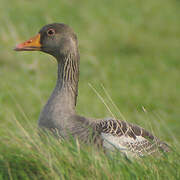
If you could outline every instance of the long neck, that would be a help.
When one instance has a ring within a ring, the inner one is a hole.
[[[79,71],[79,56],[77,55],[68,54],[67,56],[62,56],[58,58],[58,76],[56,86],[51,96],[50,100],[52,100],[55,107],[59,109],[59,111],[63,111],[68,113],[75,112],[76,101],[78,93],[78,89]]]
[[[72,102],[73,106],[76,106],[76,102],[78,93],[78,89],[79,73],[79,56],[75,56],[75,55],[70,54],[65,57],[60,57],[62,58],[58,63],[58,77],[56,87],[57,88],[62,91],[64,96],[68,96],[69,94],[70,98],[71,102]]]

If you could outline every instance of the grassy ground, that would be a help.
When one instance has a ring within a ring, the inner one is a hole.
[[[180,105],[180,85],[179,81],[180,73],[180,2],[176,0],[153,0],[149,1],[137,0],[112,0],[93,0],[89,1],[77,0],[62,1],[54,0],[49,1],[45,0],[34,1],[22,0],[0,0],[0,20],[1,24],[0,31],[0,122],[0,179],[58,179],[59,175],[63,179],[152,179],[180,179],[180,160],[179,156],[180,144],[179,121],[180,113],[179,109]],[[51,92],[56,80],[56,64],[50,56],[37,52],[29,52],[17,53],[11,50],[16,44],[36,34],[43,25],[52,22],[63,22],[72,26],[78,35],[81,58],[79,92],[77,112],[82,115],[101,118],[112,116],[94,91],[88,84],[90,83],[102,96],[115,116],[122,119],[122,113],[127,121],[139,124],[149,130],[172,146],[176,150],[167,156],[156,158],[149,157],[136,161],[130,161],[119,155],[111,157],[106,156],[92,147],[79,146],[78,142],[57,142],[52,139],[46,139],[46,143],[39,139],[36,133],[37,120],[41,109]],[[115,108],[107,96],[109,95],[119,110]]]

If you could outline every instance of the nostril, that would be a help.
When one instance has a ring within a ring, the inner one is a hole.
[[[32,40],[28,40],[27,43],[32,43]]]

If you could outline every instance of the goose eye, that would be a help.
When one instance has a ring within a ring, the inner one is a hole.
[[[47,29],[47,34],[48,36],[52,36],[55,35],[55,30],[53,29],[49,29],[48,31]]]

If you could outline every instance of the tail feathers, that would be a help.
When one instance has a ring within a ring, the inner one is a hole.
[[[170,146],[163,142],[159,145],[159,148],[164,152],[170,152],[171,150]]]

